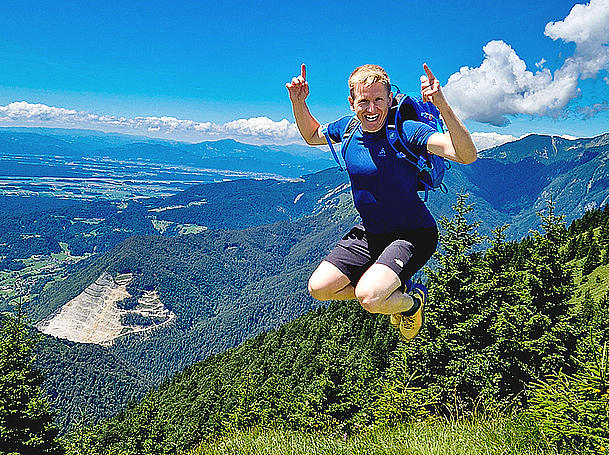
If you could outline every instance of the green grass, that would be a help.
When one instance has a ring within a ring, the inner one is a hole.
[[[528,455],[556,455],[556,452],[532,434],[531,427],[517,417],[500,417],[491,419],[455,422],[425,422],[412,425],[372,430],[364,434],[347,438],[336,436],[269,429],[255,429],[245,432],[239,432],[216,441],[203,443],[187,455],[361,455],[489,455],[493,454]]]
[[[586,291],[590,291],[592,298],[597,302],[606,294],[609,289],[609,265],[602,265],[598,267],[587,276],[582,276],[581,263],[583,263],[583,259],[579,261],[573,261],[570,263],[574,265],[574,283],[577,290],[574,294],[571,303],[581,302],[584,298]]]

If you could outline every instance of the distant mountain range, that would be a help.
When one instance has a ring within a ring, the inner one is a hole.
[[[609,133],[594,138],[569,140],[555,136],[530,135],[519,140],[481,151],[477,161],[468,166],[454,165],[447,175],[446,183],[451,193],[464,191],[470,194],[469,202],[475,204],[474,216],[482,222],[481,232],[487,233],[495,227],[507,223],[511,226],[506,232],[509,238],[518,239],[527,235],[530,229],[536,229],[539,223],[536,213],[544,209],[549,199],[555,203],[557,214],[564,215],[567,224],[580,217],[588,210],[605,205],[609,197],[609,168],[606,163],[609,158]],[[433,213],[442,216],[447,214],[447,205],[454,200],[450,195],[432,194],[429,205]]]
[[[445,179],[449,191],[447,195],[436,193],[431,195],[428,205],[436,217],[449,215],[455,192],[468,192],[482,223],[481,231],[487,233],[498,225],[509,222],[508,238],[520,238],[537,225],[536,212],[543,208],[550,197],[556,204],[557,211],[565,216],[567,222],[582,216],[587,209],[600,206],[606,202],[609,177],[606,163],[609,152],[609,133],[594,138],[569,140],[556,136],[531,135],[519,140],[481,151],[476,162],[468,166],[453,164]],[[2,157],[15,154],[84,158],[98,158],[105,157],[115,160],[128,160],[133,163],[154,162],[161,167],[169,165],[220,169],[279,176],[283,178],[295,178],[335,166],[330,154],[322,148],[299,146],[253,146],[226,140],[194,144],[80,130],[72,130],[16,128],[12,129],[0,128],[0,175],[15,176],[16,168],[2,168]],[[251,181],[239,187],[236,197],[253,204],[264,203],[267,198],[276,198],[268,182]],[[196,203],[197,194],[215,190],[192,187],[183,194],[176,194],[175,199],[189,199]],[[306,213],[302,203],[283,207],[291,216],[282,219],[293,219],[299,214],[290,209],[298,207],[301,215]],[[150,171],[147,167],[139,173],[133,171],[128,178],[145,180]],[[224,223],[224,227],[243,227],[255,222],[251,220],[247,222],[239,221],[237,226],[229,222]],[[159,178],[187,178],[185,173],[176,172]],[[272,222],[273,217],[258,216],[256,223]],[[72,167],[69,171],[83,178],[83,170]],[[54,166],[61,166],[63,161],[58,159]],[[256,191],[264,192],[264,197],[260,198]],[[35,172],[30,165],[25,172]],[[309,192],[306,188],[303,192],[305,198]]]
[[[127,135],[103,133],[94,131],[35,128],[0,128],[0,155],[39,155],[84,158],[106,158],[123,161],[142,161],[168,165],[188,166],[201,169],[211,169],[254,172],[287,177],[295,177],[324,169],[332,165],[333,160],[328,154],[318,148],[297,145],[279,146],[258,146],[239,143],[231,139],[205,142],[195,144]],[[10,173],[3,174],[0,167],[0,175],[10,175]]]
[[[249,179],[193,186],[168,198],[141,199],[125,204],[88,204],[85,212],[76,204],[61,208],[61,217],[48,216],[47,224],[60,217],[62,226],[30,233],[35,223],[20,223],[13,219],[5,231],[24,230],[16,239],[43,238],[47,231],[58,237],[71,229],[82,229],[72,238],[81,239],[80,252],[104,252],[79,263],[64,281],[48,283],[27,309],[38,322],[81,293],[107,271],[111,276],[128,273],[134,277],[127,289],[135,297],[151,290],[157,291],[161,302],[176,315],[176,322],[143,335],[126,335],[106,351],[155,383],[196,361],[235,346],[258,333],[279,326],[318,305],[306,292],[307,276],[356,218],[349,193],[348,176],[335,168],[323,151],[309,148],[249,146],[228,141],[194,144],[185,144],[80,132],[71,136],[69,131],[0,131],[0,153],[24,153],[60,156],[110,156],[134,161],[148,159],[169,164],[189,162],[214,163],[254,171],[264,169],[290,170],[279,174],[285,177],[307,165],[328,168],[322,171],[298,173],[292,180],[267,180]],[[449,192],[430,194],[428,205],[435,217],[451,217],[457,191],[469,193],[468,203],[473,203],[472,221],[481,220],[480,232],[484,234],[506,223],[512,225],[506,233],[511,238],[520,238],[539,226],[538,213],[550,198],[568,223],[582,216],[587,209],[603,205],[609,196],[609,170],[605,167],[609,154],[609,133],[590,139],[567,140],[556,137],[534,135],[480,152],[479,160],[468,166],[454,164],[445,179]],[[177,236],[185,225],[205,229],[201,233]],[[43,204],[35,203],[31,208],[41,214]],[[311,161],[299,155],[311,152]],[[105,213],[96,215],[96,206]],[[71,243],[68,235],[61,241]]]

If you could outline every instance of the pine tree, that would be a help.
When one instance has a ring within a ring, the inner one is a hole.
[[[569,237],[564,257],[565,261],[570,261],[577,258],[578,256],[578,251],[579,245],[578,238],[574,236],[569,236]]]
[[[483,240],[476,230],[480,223],[467,221],[473,205],[466,205],[467,195],[458,194],[452,219],[444,217],[438,221],[441,227],[439,252],[435,256],[439,264],[437,268],[424,270],[428,278],[429,300],[426,313],[426,322],[422,333],[404,347],[406,370],[417,377],[414,386],[428,387],[431,383],[436,385],[443,395],[440,399],[448,400],[449,394],[453,392],[467,400],[478,395],[487,381],[477,368],[482,364],[471,358],[479,354],[478,347],[486,343],[486,330],[480,327],[488,322],[481,314],[486,303],[479,300],[481,277],[488,275],[480,271],[482,254],[475,250]]]
[[[566,264],[560,254],[561,248],[567,237],[567,232],[563,224],[564,216],[557,216],[553,213],[555,209],[553,201],[548,201],[545,213],[538,213],[542,221],[543,234],[537,231],[533,232],[535,243],[527,264],[527,270],[531,276],[530,282],[533,308],[552,317],[552,322],[556,322],[556,317],[565,313],[566,303],[573,290],[573,279],[572,272]]]
[[[439,220],[439,225],[444,229],[440,233],[440,247],[435,256],[441,266],[436,270],[428,270],[430,298],[436,306],[436,314],[430,314],[431,320],[427,326],[433,336],[438,335],[435,330],[462,322],[471,314],[471,308],[478,305],[475,296],[475,289],[477,285],[477,266],[480,256],[473,251],[483,240],[477,231],[480,221],[470,222],[467,219],[469,213],[473,210],[472,205],[466,205],[467,194],[457,194],[457,202],[453,207],[454,213],[451,219],[444,217]]]
[[[567,237],[567,232],[563,224],[564,217],[554,215],[554,202],[548,201],[546,211],[538,213],[542,220],[543,234],[534,230],[533,235],[535,242],[525,268],[529,276],[528,282],[531,296],[529,317],[525,327],[526,342],[522,343],[525,353],[534,361],[529,364],[534,367],[531,373],[533,377],[554,372],[566,367],[572,367],[571,356],[575,349],[575,341],[574,328],[566,322],[570,299],[574,286],[572,271],[561,256],[560,251]]]
[[[600,227],[599,238],[599,243],[604,247],[605,247],[609,246],[609,220],[603,220],[603,221]]]
[[[587,252],[587,255],[583,263],[582,268],[582,272],[584,275],[588,275],[601,264],[601,253],[600,248],[596,240],[593,237],[590,242],[590,246]]]
[[[0,455],[14,454],[27,455],[49,454],[58,455],[64,453],[55,439],[58,431],[53,424],[54,415],[49,409],[49,405],[43,394],[41,387],[44,378],[41,372],[35,368],[33,350],[38,340],[27,327],[25,316],[19,304],[14,314],[5,314],[0,317]]]
[[[543,233],[535,232],[519,244],[506,242],[503,227],[494,230],[490,250],[478,251],[482,239],[476,232],[477,223],[469,223],[466,218],[471,209],[465,202],[465,196],[459,195],[453,218],[439,220],[444,231],[440,237],[443,254],[436,256],[440,266],[433,270],[427,270],[429,294],[425,327],[420,335],[404,347],[406,370],[417,377],[413,386],[433,387],[440,392],[439,398],[446,404],[453,398],[460,402],[460,406],[473,406],[480,397],[502,399],[521,393],[528,382],[563,367],[572,367],[570,356],[575,350],[575,340],[570,325],[564,322],[573,281],[570,271],[559,253],[568,236],[561,217],[555,215],[551,203],[546,214],[541,214]]]
[[[609,264],[609,219],[607,214],[609,210],[609,205],[605,205],[602,213],[603,213],[600,223],[601,223],[599,232],[598,241],[601,251],[601,264],[605,265]]]
[[[576,254],[576,258],[579,259],[585,258],[591,246],[591,239],[592,241],[591,231],[588,231],[578,236],[578,245]]]
[[[530,300],[530,295],[527,283],[527,275],[522,266],[524,260],[521,256],[527,250],[519,245],[506,242],[504,233],[506,226],[494,230],[490,248],[485,252],[483,272],[479,277],[479,303],[487,323],[485,330],[488,341],[483,351],[489,368],[488,373],[493,376],[494,393],[497,398],[518,394],[530,379],[526,365],[520,358],[520,343],[523,339],[523,327],[526,323],[526,317]]]

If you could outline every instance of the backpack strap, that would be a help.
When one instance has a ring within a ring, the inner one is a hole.
[[[407,95],[401,93],[397,93],[394,98],[394,102],[388,114],[386,129],[387,137],[389,143],[396,153],[398,157],[407,159],[420,171],[427,171],[425,157],[419,156],[411,151],[404,142],[398,129],[403,121],[400,111]],[[418,119],[415,112],[414,120]]]
[[[331,151],[340,171],[345,171],[346,169],[342,166],[332,142],[328,132],[327,130],[327,126],[322,127],[322,133],[323,133],[326,139],[328,145]]]
[[[343,135],[342,140],[342,144],[341,150],[344,158],[348,144],[353,136],[353,134],[360,126],[361,128],[361,123],[357,117],[357,116],[353,115]]]
[[[360,123],[355,114],[350,120],[344,133],[341,140],[342,143],[341,148],[341,152],[344,162],[345,158],[345,153],[348,145],[357,127],[359,127]],[[340,171],[346,171],[346,165],[344,168],[339,159],[338,155],[330,138],[326,125],[322,128],[322,132],[325,136],[326,140]]]

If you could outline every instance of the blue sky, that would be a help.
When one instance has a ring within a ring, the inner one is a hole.
[[[301,62],[306,63],[311,91],[308,105],[322,124],[349,113],[346,81],[353,68],[365,63],[381,64],[402,91],[418,91],[423,62],[427,62],[445,87],[446,95],[482,147],[530,133],[588,137],[609,132],[609,0],[593,0],[583,4],[562,0],[537,0],[533,2],[440,1],[415,2],[402,0],[368,1],[242,1],[238,2],[129,0],[98,1],[4,1],[0,18],[0,125],[90,128],[192,141],[229,138],[252,143],[286,143],[298,141],[285,83],[299,73]]]

